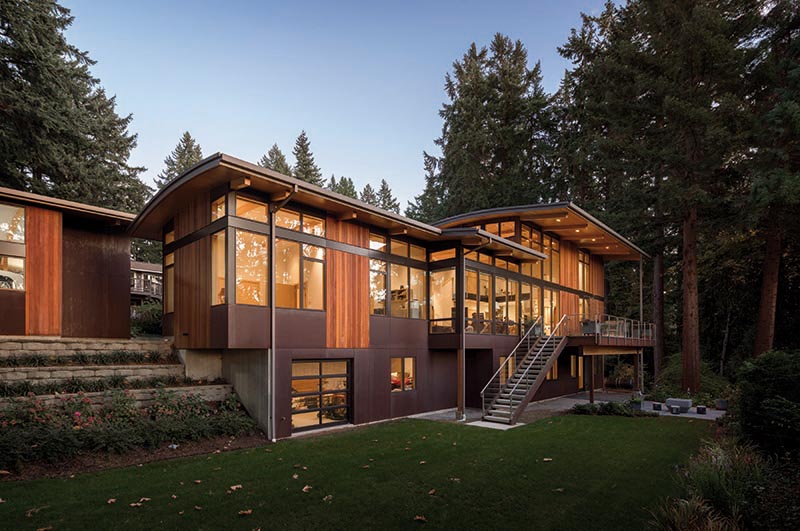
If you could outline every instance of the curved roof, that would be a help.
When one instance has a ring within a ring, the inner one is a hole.
[[[531,222],[546,231],[558,235],[560,239],[572,242],[596,255],[602,256],[611,260],[638,260],[642,257],[650,258],[646,252],[590,214],[571,202],[557,202],[548,204],[523,205],[488,209],[471,212],[444,219],[434,223],[437,227],[444,228],[473,225],[500,220],[511,217]]]

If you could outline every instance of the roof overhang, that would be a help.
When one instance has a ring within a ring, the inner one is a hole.
[[[451,228],[442,230],[442,240],[458,240],[467,248],[471,250],[476,250],[480,249],[492,252],[496,256],[504,256],[514,258],[523,262],[533,262],[547,259],[547,255],[535,250],[530,249],[512,241],[480,229],[465,227],[467,228]]]
[[[41,207],[59,211],[77,217],[103,222],[108,225],[126,227],[135,219],[137,215],[110,209],[46,196],[4,187],[0,187],[0,201],[8,201],[14,203]]]
[[[452,217],[440,221],[434,224],[443,229],[469,224],[476,224],[504,217],[518,217],[523,221],[529,221],[540,227],[545,231],[555,234],[562,240],[572,242],[578,247],[609,260],[636,261],[643,257],[648,258],[650,256],[633,243],[587,212],[570,202],[561,202],[552,204],[532,205],[525,205],[482,210]]]
[[[130,227],[130,232],[133,236],[160,241],[162,237],[162,228],[185,200],[196,193],[231,183],[243,189],[255,190],[267,195],[274,201],[279,201],[288,197],[297,202],[326,212],[330,215],[345,220],[355,220],[386,229],[391,234],[403,234],[426,241],[439,240],[442,231],[437,227],[406,218],[397,214],[366,204],[354,199],[221,153],[217,153],[205,159],[171,182],[152,198]]]

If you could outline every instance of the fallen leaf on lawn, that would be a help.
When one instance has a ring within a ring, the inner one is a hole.
[[[151,498],[146,497],[142,497],[141,499],[140,497],[139,503],[141,503],[151,501]]]
[[[377,439],[374,439],[371,441],[376,443],[380,441]]]
[[[372,462],[375,460],[373,458],[369,458],[369,461]]]
[[[410,447],[405,447],[404,450],[408,451],[409,449],[410,451]]]
[[[229,489],[232,491],[236,491],[242,489],[242,485],[241,484],[237,484],[237,485],[230,486]]]
[[[299,478],[299,475],[296,473],[295,472],[292,476],[292,478],[296,480],[297,479]]]
[[[313,487],[309,485],[305,485],[302,489],[303,492],[306,493],[310,492],[310,489],[311,491]]]
[[[194,483],[197,484],[201,484],[202,482],[202,480],[201,480],[197,479],[199,480],[194,480]]]
[[[330,502],[333,498],[333,496],[329,494],[324,497],[323,496],[323,501],[328,502]]]
[[[171,496],[172,499],[177,499],[177,495],[174,494],[172,495]]]
[[[0,504],[4,503],[7,501],[1,498],[0,499]]]
[[[279,461],[283,461],[283,458],[279,457],[278,460]]]
[[[543,458],[543,461],[546,462],[552,462],[553,459],[551,458]]]
[[[428,493],[428,495],[432,496],[436,494],[436,489],[431,489]]]
[[[241,516],[247,516],[252,514],[253,510],[252,509],[249,509],[245,510],[241,510],[237,513]]]
[[[303,466],[302,469],[303,471],[304,469],[304,471],[308,469],[308,468],[307,466]]]
[[[422,440],[426,440],[427,438],[427,436],[422,436]]]
[[[39,528],[38,527],[37,531],[49,531],[53,529],[53,527],[51,526],[47,526],[49,527]]]
[[[196,506],[198,505],[194,506],[194,509],[200,511],[202,510],[202,506]]]
[[[177,514],[182,515],[186,512],[184,511],[178,511],[180,512]]]
[[[0,470],[0,475],[10,475],[11,473],[10,471],[6,470]]]
[[[413,520],[421,523],[425,523],[427,522],[427,518],[423,515],[416,515]]]
[[[218,449],[216,450],[212,453],[217,454],[221,453],[221,450]]]
[[[557,488],[552,490],[555,492],[564,492],[564,488]]]
[[[131,507],[141,507],[144,505],[141,503],[135,502],[128,505]]]
[[[270,449],[265,449],[265,452],[270,453],[273,451]]]
[[[362,469],[366,469],[370,468],[370,465],[366,464],[361,466]]]
[[[455,442],[453,442],[452,445],[455,446],[458,444]]]
[[[115,498],[111,498],[107,500],[107,504],[112,504],[116,502],[117,500]]]
[[[30,509],[25,512],[26,517],[30,517],[34,514],[35,514],[44,509],[50,507],[48,506],[40,506],[42,507],[32,508]]]
[[[460,482],[461,480],[461,479],[456,477],[452,477],[448,479],[453,482]]]
[[[299,464],[294,464],[293,467],[296,468],[296,469],[301,467],[301,465]]]
[[[428,462],[423,460],[418,463],[421,465],[428,464],[426,463]]]

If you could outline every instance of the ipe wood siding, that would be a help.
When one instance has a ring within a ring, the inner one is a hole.
[[[368,348],[370,339],[369,326],[369,263],[366,257],[329,249],[326,258],[326,339],[328,348]],[[342,222],[328,217],[326,231],[329,239],[362,247],[369,247],[369,229],[351,222]]]
[[[62,313],[62,212],[30,206],[26,209],[26,228],[25,232],[26,258],[25,265],[26,323],[25,334],[30,335],[61,335],[62,329],[61,317]]]
[[[210,242],[210,237],[206,237],[179,248],[175,252],[175,308],[173,325],[175,346],[179,348],[210,348],[210,281],[211,277]]]

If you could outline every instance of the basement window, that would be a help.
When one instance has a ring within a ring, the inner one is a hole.
[[[390,376],[391,386],[391,391],[395,392],[412,391],[415,387],[415,358],[411,357],[391,357],[391,372]]]

